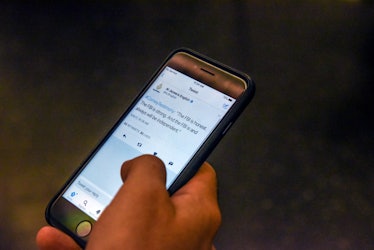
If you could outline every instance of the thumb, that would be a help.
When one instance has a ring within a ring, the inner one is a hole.
[[[152,206],[155,200],[162,198],[169,199],[169,196],[165,186],[166,180],[166,171],[163,162],[157,157],[150,155],[144,155],[125,162],[122,166],[121,171],[121,176],[124,183],[112,203],[118,203],[123,204],[131,202],[131,207],[137,206],[142,207]]]
[[[154,201],[162,197],[169,200],[169,196],[165,186],[166,178],[166,171],[163,162],[157,157],[150,155],[144,155],[125,162],[122,166],[121,171],[121,176],[124,183],[116,195],[111,204],[111,206],[115,206],[117,204],[122,207],[126,204],[130,203],[132,208],[139,206],[139,208],[143,208],[153,204]]]
[[[143,232],[148,229],[149,221],[154,220],[156,214],[172,208],[169,196],[165,186],[166,174],[164,165],[160,159],[151,155],[145,155],[123,163],[121,170],[121,175],[124,183],[121,187],[112,201],[99,218],[94,227],[87,245],[87,249],[109,249],[116,244],[118,239],[122,239],[129,244],[133,241],[134,235],[139,235],[136,237],[141,237]],[[165,207],[169,209],[160,209]]]
[[[139,186],[140,183],[147,181],[146,183],[152,184],[153,182],[149,183],[149,181],[154,181],[158,183],[162,182],[163,186],[165,186],[166,178],[166,172],[165,167],[162,161],[158,158],[152,155],[143,155],[134,159],[124,162],[121,169],[121,175],[123,182],[127,185],[132,185],[133,182]],[[130,181],[131,183],[125,183]],[[131,178],[128,177],[131,176]]]

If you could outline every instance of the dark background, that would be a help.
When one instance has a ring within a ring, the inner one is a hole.
[[[223,223],[215,243],[218,249],[368,249],[374,247],[374,206],[373,202],[374,180],[373,88],[374,28],[374,7],[372,3],[353,1],[265,1],[255,1],[228,3],[207,2],[198,4],[190,1],[182,4],[86,4],[0,4],[0,249],[35,249],[34,236],[39,227],[45,224],[44,209],[51,197],[112,125],[170,51],[181,46],[187,46],[250,74],[257,84],[257,92],[253,101],[209,159],[216,169],[219,177],[220,200],[223,216]]]

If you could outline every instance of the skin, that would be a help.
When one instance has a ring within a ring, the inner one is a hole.
[[[123,163],[121,170],[121,176],[124,183],[111,203],[103,212],[92,231],[86,249],[214,249],[212,242],[221,222],[221,215],[217,200],[217,181],[215,171],[208,163],[204,163],[194,177],[184,186],[170,197],[165,187],[166,174],[165,167],[159,158],[149,155],[145,155]],[[68,236],[55,228],[47,226],[40,229],[37,235],[36,240],[39,249],[80,249],[78,245]]]

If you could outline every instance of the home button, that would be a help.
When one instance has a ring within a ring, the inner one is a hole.
[[[78,236],[83,238],[84,237],[88,235],[89,235],[89,232],[90,234],[92,228],[92,224],[88,221],[83,221],[79,223],[76,228],[76,232]]]

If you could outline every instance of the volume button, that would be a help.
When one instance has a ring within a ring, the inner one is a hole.
[[[225,135],[226,133],[229,129],[233,123],[231,121],[226,127],[222,133],[222,135]]]

